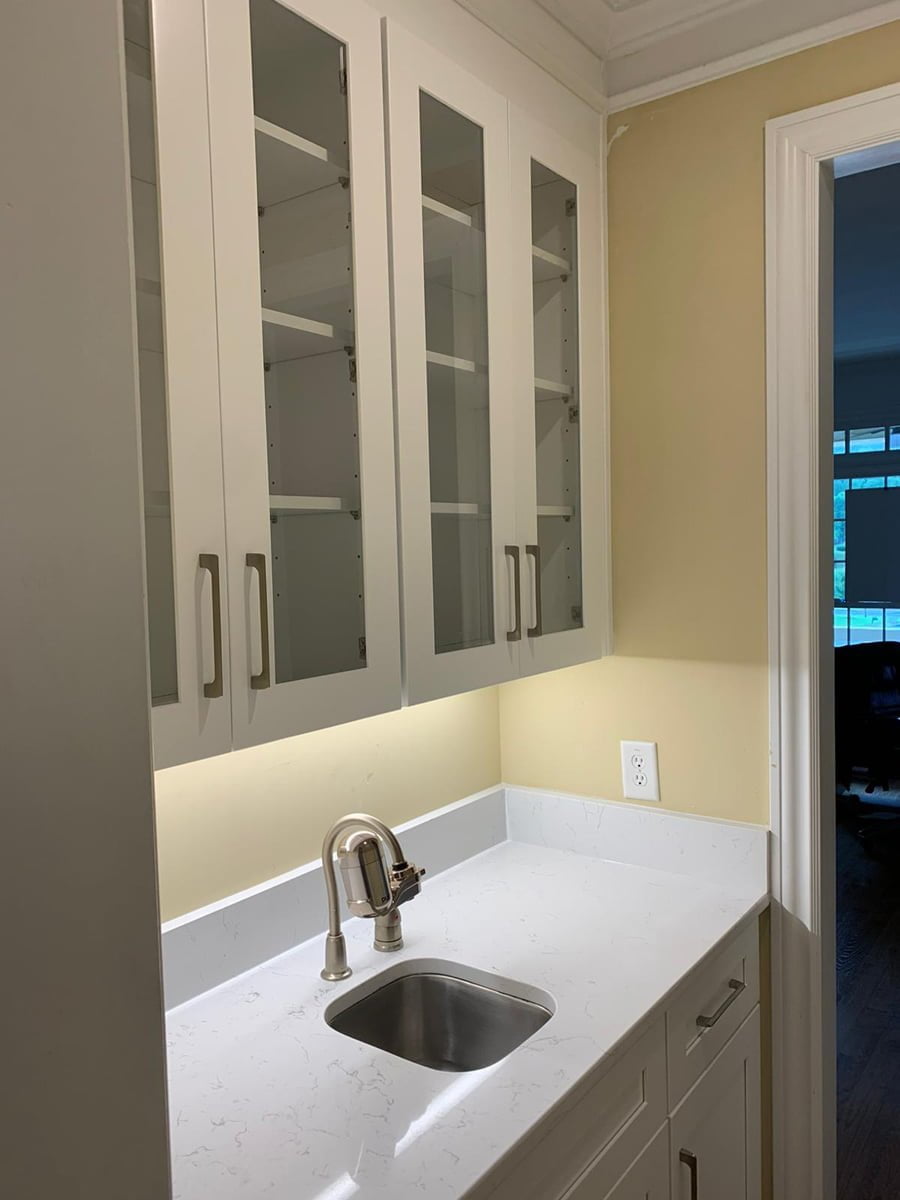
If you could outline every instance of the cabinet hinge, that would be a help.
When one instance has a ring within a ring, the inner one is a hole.
[[[571,618],[574,624],[575,623],[581,624],[583,619],[582,614],[582,606],[571,606]]]
[[[339,51],[339,86],[340,94],[346,96],[347,94],[347,80],[346,57],[346,48],[342,45]]]
[[[359,656],[360,660],[365,661],[366,659],[366,637],[359,637],[358,642]]]
[[[565,209],[566,215],[570,217],[576,215],[577,209],[577,201],[573,197],[566,200]]]
[[[356,360],[353,347],[345,347],[348,357],[348,370],[350,383],[357,383],[357,360]]]
[[[579,423],[579,409],[577,405],[570,405],[568,409],[568,420],[570,424],[574,424]]]

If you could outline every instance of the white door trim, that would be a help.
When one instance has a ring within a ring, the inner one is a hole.
[[[777,1200],[833,1200],[835,1192],[834,868],[833,711],[830,599],[831,549],[831,499],[821,486],[831,474],[831,162],[837,155],[900,139],[900,86],[891,86],[768,122],[766,130],[768,576],[770,696],[773,928],[772,946],[774,1194]]]

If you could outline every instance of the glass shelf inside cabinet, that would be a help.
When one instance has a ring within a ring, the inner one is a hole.
[[[493,643],[493,547],[490,457],[490,405],[488,360],[483,131],[478,125],[424,92],[420,96],[425,321],[435,650],[439,654]]]
[[[534,331],[534,385],[537,480],[536,513],[540,554],[543,633],[555,633],[583,626],[580,453],[577,243],[577,193],[575,185],[532,160],[532,268]]]
[[[169,443],[161,271],[150,10],[148,0],[124,0],[123,8],[134,258],[134,284],[137,322],[141,442],[144,495],[145,552],[147,577],[151,697],[154,706],[178,701],[174,565],[169,468]]]
[[[353,172],[349,149],[347,99],[347,56],[342,43],[276,0],[250,0],[264,379],[268,456],[276,683],[283,683],[366,667],[364,582],[358,431],[357,364],[356,354],[351,206]]]

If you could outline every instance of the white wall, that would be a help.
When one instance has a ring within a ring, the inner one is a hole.
[[[144,615],[137,428],[117,0],[5,0],[0,17],[0,312],[0,627],[4,632],[0,668],[0,884],[3,933],[0,939],[0,1068],[4,1094],[0,1124],[0,1193],[16,1200],[158,1200],[169,1195]]]

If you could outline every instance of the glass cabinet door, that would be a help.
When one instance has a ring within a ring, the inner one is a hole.
[[[578,188],[574,184],[532,158],[530,186],[532,286],[534,351],[533,356],[537,542],[528,548],[536,575],[536,595],[541,602],[530,630],[534,637],[583,627],[582,580],[582,536],[579,338],[579,271],[577,233]]]
[[[600,165],[583,152],[514,109],[511,115],[512,226],[516,245],[517,315],[532,338],[527,352],[516,359],[521,445],[520,501],[525,535],[525,623],[521,666],[522,674],[600,656],[608,639],[609,579],[606,538],[607,478],[606,400],[603,361],[605,318],[601,308],[603,259],[601,242]]]
[[[413,702],[514,676],[520,630],[515,600],[521,584],[521,563],[515,537],[514,449],[510,439],[509,324],[503,290],[508,284],[508,182],[506,105],[502,97],[397,26],[389,25],[387,45],[397,393],[407,692]]]
[[[224,0],[208,11],[213,166],[220,290],[222,390],[231,578],[242,608],[235,616],[243,632],[234,662],[247,691],[235,721],[236,742],[249,744],[399,705],[397,632],[390,633],[389,611],[396,613],[396,561],[379,23],[363,4],[291,3],[275,0]],[[247,92],[234,85],[242,77],[251,81]]]
[[[150,673],[155,766],[163,767],[222,752],[230,748],[231,720],[223,622],[225,531],[218,384],[218,365],[203,14],[201,4],[174,0],[123,0],[123,57],[127,107],[143,489]]]
[[[426,348],[428,447],[430,490],[434,650],[436,654],[492,644],[494,639],[489,360],[485,247],[484,144],[482,127],[423,91],[419,91]]]
[[[366,668],[365,611],[354,302],[346,56],[345,44],[275,0],[250,0],[261,313],[270,518],[274,680],[277,684]]]

